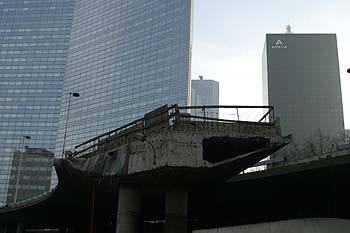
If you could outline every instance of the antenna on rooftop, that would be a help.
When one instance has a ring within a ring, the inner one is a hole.
[[[286,28],[286,34],[291,34],[292,33],[291,29],[291,25],[287,25]]]

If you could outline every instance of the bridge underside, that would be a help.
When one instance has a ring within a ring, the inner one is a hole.
[[[348,199],[350,195],[350,156],[345,156],[336,158],[325,159],[310,163],[297,165],[248,174],[240,175],[226,182],[216,185],[203,185],[197,184],[189,189],[189,227],[193,229],[246,224],[287,219],[314,217],[327,217],[350,218],[350,203]],[[0,209],[0,226],[14,226],[21,221],[27,229],[62,229],[71,228],[78,232],[87,232],[91,222],[92,207],[94,208],[93,227],[100,232],[115,232],[115,227],[117,208],[117,180],[110,179],[96,182],[79,177],[79,174],[61,173],[58,163],[57,168],[60,182],[56,190],[46,198],[23,206]],[[162,232],[164,227],[165,197],[167,185],[149,185],[141,186],[142,198],[143,233],[158,230]],[[94,207],[91,205],[94,198]]]

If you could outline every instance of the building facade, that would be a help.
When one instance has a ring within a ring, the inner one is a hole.
[[[275,113],[280,119],[283,135],[292,134],[295,143],[302,144],[317,134],[332,138],[344,138],[344,125],[342,100],[336,34],[294,34],[290,33],[288,34],[267,34],[263,54],[263,95],[264,105],[271,105],[275,107]]]
[[[123,2],[111,0],[98,1],[94,0],[76,0],[74,15],[63,93],[56,151],[55,155],[60,156],[63,150],[65,125],[67,117],[68,100],[70,92],[79,92],[81,97],[72,99],[67,130],[66,150],[71,150],[74,146],[100,134],[116,128],[140,117],[145,113],[164,104],[177,103],[181,105],[189,104],[190,89],[191,30],[192,24],[192,0],[174,0],[170,1],[158,0],[132,0]]]
[[[205,80],[201,75],[199,80],[192,80],[191,83],[192,93],[191,100],[191,104],[192,106],[211,105],[219,105],[219,82],[212,80]],[[220,109],[216,108],[211,110],[208,109],[209,113],[205,113],[210,117],[218,117],[219,114],[219,110]],[[200,114],[197,109],[195,113],[196,115]]]
[[[54,153],[45,149],[39,148],[31,148],[27,146],[22,150],[15,151],[11,167],[10,178],[7,195],[7,204],[22,201],[39,195],[50,189],[52,168],[52,164]]]
[[[26,146],[37,148],[37,152],[55,152],[55,156],[62,156],[64,135],[67,134],[66,149],[71,149],[79,143],[129,122],[141,116],[150,110],[165,104],[177,103],[181,105],[189,105],[192,26],[192,0],[174,0],[170,1],[150,0],[113,1],[51,0],[20,1],[4,0],[0,2],[0,47],[0,125],[0,205],[13,202],[13,179],[17,179],[10,171],[18,172],[18,168],[15,164],[15,155]],[[70,92],[80,92],[80,97],[71,99],[69,116],[67,112]],[[23,135],[32,137],[23,143]],[[43,192],[41,185],[32,185],[39,188]]]
[[[14,158],[19,151],[23,150],[22,140],[24,135],[32,137],[24,143],[32,147],[39,148],[44,151],[54,152],[58,121],[58,117],[61,99],[68,45],[73,14],[74,0],[15,0],[0,0],[0,7],[0,206],[6,203],[8,198],[8,191],[12,175]],[[38,191],[43,192],[42,187],[32,186],[32,192],[36,187]]]

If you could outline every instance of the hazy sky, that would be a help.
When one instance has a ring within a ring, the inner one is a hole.
[[[350,66],[350,0],[296,0],[290,1],[280,0],[194,0],[193,56],[192,63],[192,78],[196,79],[200,75],[204,75],[204,78],[220,81],[220,105],[262,105],[262,99],[262,66],[261,62],[263,46],[266,33],[284,33],[286,24],[290,24],[294,33],[337,33],[343,101],[345,126],[350,129],[350,75],[346,71]]]

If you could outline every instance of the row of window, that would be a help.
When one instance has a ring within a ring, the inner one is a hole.
[[[48,186],[40,185],[18,185],[18,189],[21,190],[47,190],[48,188]],[[9,185],[9,189],[15,189],[16,187],[16,185]],[[10,192],[8,196],[11,196]]]
[[[6,55],[21,54],[25,54],[26,52],[34,54],[63,54],[67,52],[66,50],[58,49],[48,48],[50,49],[44,50],[41,47],[39,51],[39,49],[34,51],[32,50],[25,51],[23,50],[4,50],[0,51],[0,55]]]
[[[63,57],[49,57],[45,58],[37,57],[38,58],[33,57],[27,58],[19,57],[15,57],[13,58],[0,58],[0,62],[16,63],[17,62],[35,63],[45,63],[55,65],[60,65],[59,61],[65,62],[67,58]]]
[[[53,85],[57,85],[63,82],[62,78],[64,73],[64,70],[63,70],[59,72],[55,72],[47,71],[49,72],[29,73],[16,72],[12,73],[0,73],[0,77],[6,78],[10,78],[10,80],[4,80],[0,81],[1,86],[2,85],[21,85],[20,82],[23,82],[24,85],[28,85],[33,83],[38,82],[38,84],[45,82],[40,80],[45,80],[46,82],[51,84]],[[30,78],[35,77],[35,79],[28,80],[24,80],[23,77]],[[57,77],[60,79],[55,79],[50,77]],[[21,81],[16,81],[16,77],[19,80]],[[49,79],[50,81],[47,80]]]
[[[8,33],[25,32],[54,32],[65,31],[68,29],[65,27],[55,27],[57,28],[51,27],[47,27],[49,28],[35,28],[37,29],[31,28],[16,28],[0,29],[0,34],[1,32]]]
[[[20,35],[1,36],[1,38],[0,39],[4,41],[8,40],[15,41],[24,41],[22,40],[29,41],[33,40],[38,41],[48,41],[46,40],[61,42],[66,40],[66,39],[70,37],[66,35],[59,33],[61,34],[54,34],[36,35],[38,34],[33,35],[27,34],[19,36]],[[58,40],[52,40],[54,39],[60,39]]]
[[[0,105],[0,111],[3,110],[17,110],[19,109],[20,111],[23,110],[27,112],[29,111],[27,110],[45,110],[42,112],[49,112],[46,110],[59,110],[59,107],[57,106],[49,106],[48,107],[47,102],[41,104],[37,103],[36,104],[31,106],[26,104],[26,105],[20,107],[20,105],[10,105],[4,106],[6,105]],[[1,121],[0,124],[1,126]],[[12,102],[11,104],[13,104]]]

